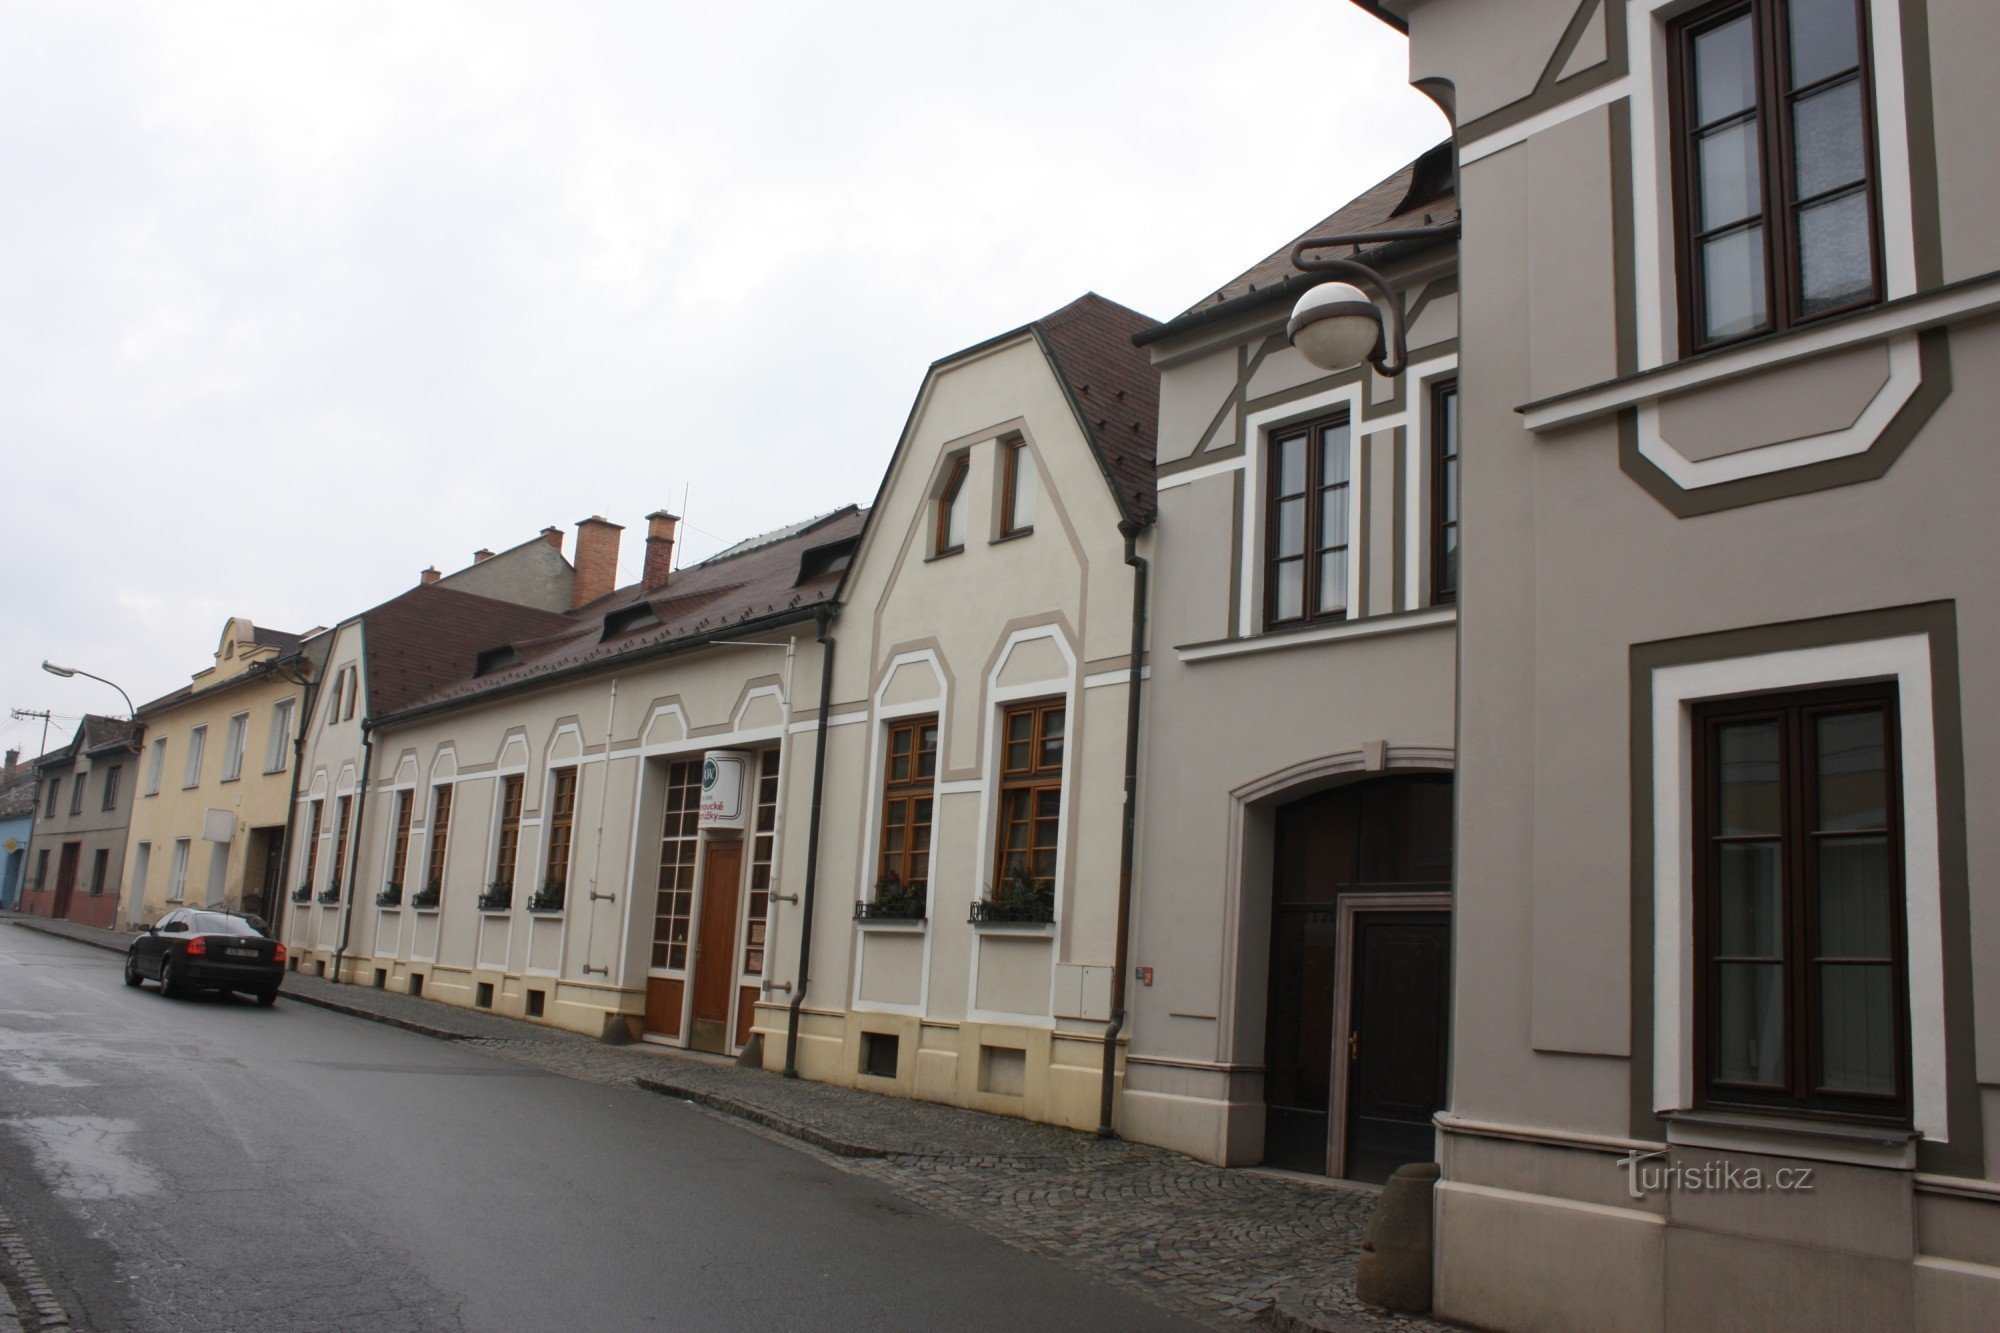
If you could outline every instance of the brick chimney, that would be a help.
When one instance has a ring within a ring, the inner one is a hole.
[[[549,526],[541,530],[541,536],[553,549],[560,553],[563,546],[564,533],[560,527]]]
[[[670,579],[679,517],[664,510],[659,510],[647,515],[649,524],[643,580],[645,589],[649,592],[667,585]]]
[[[19,766],[20,752],[19,748],[10,748],[5,751],[4,772],[5,777],[10,778],[14,776],[15,772]]]
[[[572,609],[583,606],[612,592],[616,586],[618,553],[622,528],[597,514],[578,522]]]
[[[421,571],[421,584],[427,586],[437,583],[441,577],[441,573],[434,565]]]
[[[488,548],[481,548],[473,553],[473,560],[475,564],[481,563],[492,558],[495,553]]]

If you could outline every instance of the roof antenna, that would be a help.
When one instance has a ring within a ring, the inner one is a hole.
[[[674,555],[674,569],[677,573],[681,567],[682,559],[686,544],[684,541],[676,544]],[[684,483],[684,490],[683,501],[679,511],[685,524],[688,511],[688,498],[691,488],[691,483]]]

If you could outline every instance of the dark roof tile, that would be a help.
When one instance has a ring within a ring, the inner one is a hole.
[[[1156,505],[1155,472],[1160,379],[1149,355],[1134,344],[1135,336],[1158,327],[1158,321],[1091,292],[1032,324],[1059,372],[1124,518],[1147,521]]]

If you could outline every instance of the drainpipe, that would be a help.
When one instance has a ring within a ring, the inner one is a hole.
[[[1128,520],[1119,526],[1125,538],[1125,563],[1134,569],[1130,679],[1128,689],[1127,726],[1116,933],[1109,1021],[1105,1032],[1100,1094],[1100,1122],[1095,1134],[1104,1140],[1117,1137],[1113,1119],[1118,1040],[1126,1021],[1126,980],[1129,969],[1129,939],[1137,809],[1142,667],[1144,661],[1149,570],[1148,562],[1136,552],[1140,525]]]
[[[267,914],[272,939],[283,939],[284,914],[291,894],[290,880],[292,873],[293,834],[298,815],[298,798],[304,764],[306,723],[316,699],[317,685],[315,681],[298,681],[304,687],[299,707],[295,710],[296,734],[292,739],[293,757],[289,802],[280,851],[280,879],[275,900],[266,905],[274,909]]]
[[[829,632],[833,607],[821,611],[816,639],[823,651],[816,747],[808,820],[807,864],[802,892],[802,924],[797,966],[788,1022],[784,1078],[798,1078],[796,1059],[801,1010],[807,990],[812,939],[823,789],[831,704],[835,643]]]
[[[373,749],[371,720],[362,719],[363,760],[357,792],[353,826],[349,831],[352,842],[347,880],[347,898],[343,910],[341,938],[334,955],[330,980],[339,984],[342,958],[348,946],[355,900],[360,891],[358,872],[365,812],[372,764]]]

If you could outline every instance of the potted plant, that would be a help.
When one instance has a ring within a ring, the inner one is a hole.
[[[528,911],[536,913],[554,913],[562,911],[565,895],[565,883],[550,879],[544,881],[540,889],[531,896],[528,905]]]
[[[433,879],[413,896],[410,905],[419,910],[437,907],[440,903],[442,886],[440,881]]]
[[[291,896],[292,902],[302,904],[310,902],[313,896],[313,887],[310,880],[299,885]]]
[[[488,889],[478,898],[478,908],[482,911],[505,911],[511,907],[512,885],[505,880],[495,880],[489,884]]]
[[[387,881],[375,900],[377,905],[381,907],[398,907],[402,905],[403,895],[403,885],[398,881]]]
[[[895,873],[888,872],[879,877],[873,887],[872,900],[857,902],[854,916],[859,920],[923,920],[927,914],[927,889],[921,885],[908,883]]]
[[[970,920],[976,922],[1048,923],[1054,921],[1054,879],[1033,876],[1024,865],[1015,864],[1008,869],[999,886],[984,899],[973,903]]]
[[[341,890],[341,880],[336,876],[325,890],[319,894],[318,901],[322,904],[334,904],[340,902]]]

